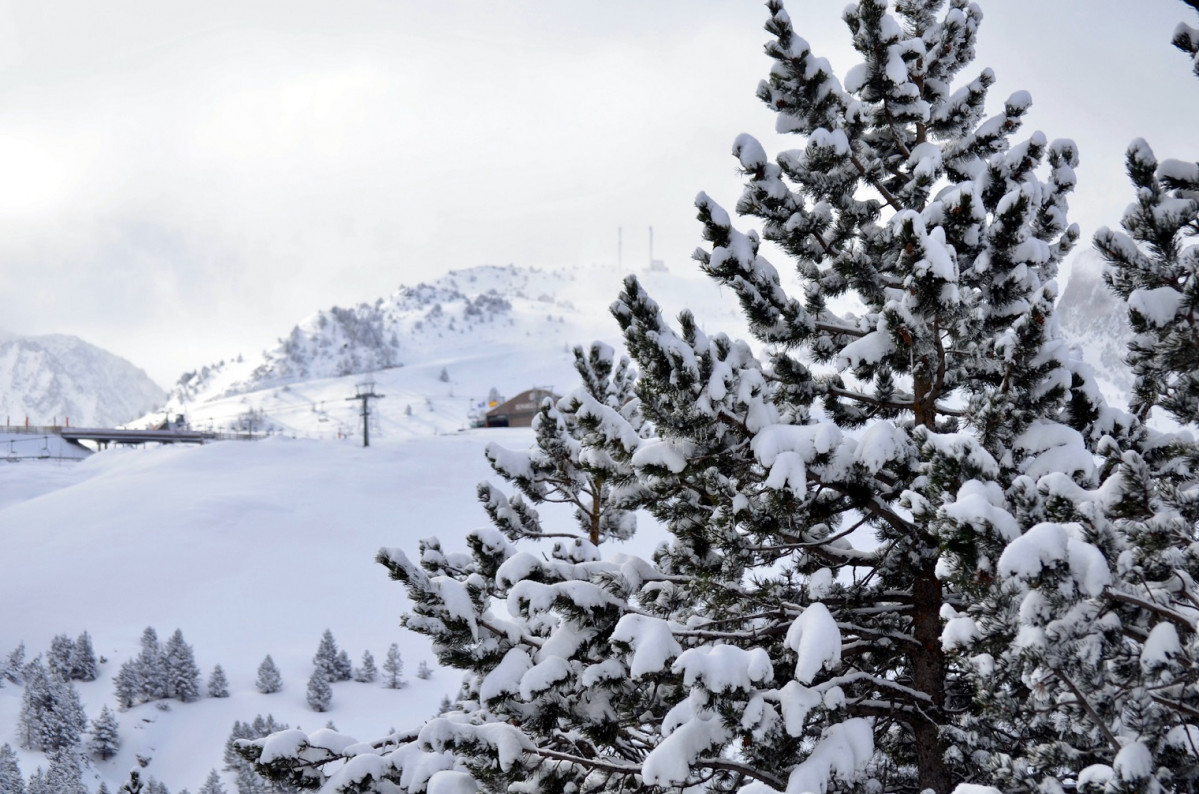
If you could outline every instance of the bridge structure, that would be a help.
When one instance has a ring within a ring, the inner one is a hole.
[[[54,425],[50,426],[0,426],[0,433],[27,435],[58,436],[67,442],[81,447],[84,441],[92,442],[101,450],[112,444],[132,446],[149,443],[166,444],[200,444],[221,440],[257,440],[263,436],[250,433],[222,433],[181,429],[81,428]]]

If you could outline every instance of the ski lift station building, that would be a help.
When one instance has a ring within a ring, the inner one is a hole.
[[[485,416],[485,427],[530,427],[533,419],[539,412],[544,399],[558,397],[548,389],[542,388],[535,388],[525,391],[489,410]]]

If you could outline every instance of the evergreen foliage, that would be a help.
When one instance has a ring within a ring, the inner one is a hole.
[[[203,785],[199,790],[199,794],[228,794],[223,785],[219,773],[213,768],[210,772]]]
[[[50,765],[46,773],[45,782],[47,790],[60,794],[88,794],[88,790],[82,781],[83,764],[75,746],[55,750],[50,756]]]
[[[432,678],[433,673],[427,662],[422,659],[418,665],[417,676],[418,679],[425,680]]]
[[[340,649],[334,661],[335,677],[330,681],[347,681],[351,679],[353,675],[353,669],[352,664],[347,652],[343,649]]]
[[[63,680],[49,673],[39,656],[24,668],[25,686],[23,694],[18,727],[21,744],[27,748],[51,753],[55,751],[74,748],[79,744],[81,735],[87,726],[87,720],[76,690],[70,680]]]
[[[77,638],[75,642],[73,665],[70,677],[75,680],[87,682],[95,680],[98,674],[98,664],[91,638],[87,631],[83,631]]]
[[[62,680],[70,680],[75,667],[76,645],[67,635],[59,634],[52,639],[50,649],[46,657],[46,663],[50,673]]]
[[[141,650],[135,660],[140,690],[138,698],[142,701],[152,701],[167,697],[168,686],[167,682],[164,655],[155,630],[150,626],[144,630],[141,640]]]
[[[324,669],[318,666],[314,670],[308,682],[306,700],[310,708],[318,712],[324,712],[328,710],[332,699],[332,689]]]
[[[401,688],[406,685],[403,679],[403,661],[397,644],[393,643],[389,647],[388,652],[382,667],[384,674],[384,686],[393,689]]]
[[[1199,164],[1157,159],[1144,139],[1131,144],[1126,160],[1135,195],[1123,218],[1123,232],[1100,229],[1094,243],[1109,264],[1104,280],[1126,302],[1132,335],[1127,358],[1136,376],[1128,416],[1097,405],[1074,412],[1095,416],[1086,429],[1088,445],[1101,463],[1094,472],[1055,471],[1023,485],[1016,514],[1024,534],[1008,543],[998,558],[998,570],[1007,580],[972,609],[980,635],[975,645],[992,694],[982,701],[985,718],[1004,725],[1009,745],[992,756],[993,780],[1004,788],[1062,787],[1076,780],[1087,791],[1145,792],[1193,790],[1199,781],[1194,755],[1199,709],[1199,645],[1194,628],[1199,617],[1199,549],[1194,545],[1199,523],[1199,451],[1194,434],[1199,428],[1199,326],[1194,309],[1199,306]],[[1183,432],[1162,432],[1145,425],[1157,407],[1181,426]]]
[[[105,704],[102,708],[99,717],[92,722],[92,733],[89,745],[91,752],[102,760],[106,760],[116,755],[121,745],[118,722],[109,708]]]
[[[27,794],[57,794],[48,784],[46,771],[39,767],[30,777],[26,789]]]
[[[114,696],[120,709],[125,711],[141,701],[142,685],[136,659],[130,659],[123,663],[114,679]]]
[[[489,446],[487,457],[518,495],[483,484],[478,493],[495,527],[468,534],[469,553],[445,552],[436,538],[422,542],[418,561],[394,548],[377,557],[409,591],[407,628],[428,635],[441,663],[467,673],[456,709],[368,746],[297,733],[260,771],[276,779],[331,792],[606,792],[656,790],[973,794],[1002,792],[1148,794],[1199,787],[1199,449],[1192,434],[1199,429],[1199,164],[1157,160],[1146,144],[1135,142],[1127,160],[1137,194],[1120,233],[1102,230],[1095,241],[1111,265],[1109,284],[1128,303],[1137,383],[1130,414],[1108,406],[1054,322],[1055,272],[1079,235],[1066,216],[1078,158],[1073,142],[1020,132],[1032,98],[1021,90],[985,117],[992,71],[969,72],[982,15],[969,0],[857,0],[843,14],[861,62],[839,80],[771,0],[766,52],[774,64],[757,94],[799,146],[770,160],[758,140],[741,134],[732,147],[746,184],[735,210],[762,230],[740,232],[729,213],[704,193],[695,201],[707,245],[694,254],[702,270],[737,296],[756,344],[707,333],[689,311],[672,324],[633,276],[612,308],[639,376],[615,377],[611,351],[575,352],[584,387],[543,407],[527,454]],[[628,536],[632,509],[645,509],[672,535],[651,560],[601,554],[601,541]],[[765,239],[790,258],[802,290],[791,295],[761,249]],[[558,502],[574,509],[570,531],[561,532],[534,507]],[[1185,429],[1169,434],[1145,426],[1156,406]],[[1199,51],[1188,27],[1178,34],[1182,50]],[[551,551],[520,545],[562,536]],[[243,750],[260,761],[261,741]]]
[[[261,694],[270,694],[275,693],[281,690],[283,685],[282,679],[279,671],[269,653],[260,665],[257,672],[256,687]]]
[[[342,667],[339,657],[341,653],[330,630],[326,629],[323,634],[312,662],[324,671],[327,681],[336,681],[341,680]]]
[[[378,671],[373,656],[368,649],[363,654],[361,665],[354,673],[354,680],[363,683],[368,683],[373,682],[377,679]]]
[[[22,642],[8,654],[2,669],[2,674],[5,679],[13,683],[18,684],[23,682],[23,672],[25,664],[25,644]]]
[[[631,393],[635,375],[626,357],[616,361],[612,347],[596,341],[587,349],[573,348],[574,364],[584,387],[556,402],[547,398],[533,422],[536,442],[526,453],[512,452],[492,442],[484,451],[494,470],[514,485],[519,494],[509,498],[489,483],[480,484],[478,494],[495,525],[510,539],[547,537],[531,504],[558,503],[571,505],[577,525],[577,535],[595,545],[610,539],[628,539],[636,529],[633,511],[622,506],[616,490],[632,480],[632,467],[601,451],[607,440],[597,427],[605,413],[627,409],[625,420],[634,434],[643,426]]]
[[[130,771],[128,780],[122,784],[121,788],[118,790],[119,794],[140,794],[144,791],[145,785],[141,779],[141,773],[139,769],[135,767]]]
[[[225,673],[221,665],[217,664],[214,667],[207,683],[207,690],[209,697],[218,698],[226,698],[230,696],[228,680]]]
[[[192,647],[185,642],[181,630],[176,629],[166,644],[163,656],[163,671],[165,683],[165,696],[176,698],[185,703],[200,699],[200,672],[196,664]]]
[[[244,740],[254,740],[289,729],[287,724],[276,722],[272,714],[265,717],[257,715],[253,721],[248,723],[236,721],[225,744],[224,753],[225,769],[235,774],[235,783],[239,794],[270,794],[274,792],[292,792],[297,789],[282,783],[272,783],[261,776],[254,770],[253,765],[238,752],[238,743]]]
[[[9,794],[25,794],[25,786],[23,777],[20,772],[18,760],[15,752],[9,744],[0,745],[0,791]]]

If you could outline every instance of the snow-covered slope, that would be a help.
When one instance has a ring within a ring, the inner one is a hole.
[[[452,272],[432,283],[401,287],[389,297],[351,307],[320,311],[297,325],[272,348],[256,356],[239,355],[184,374],[171,392],[165,412],[184,415],[194,428],[272,430],[299,437],[332,438],[361,433],[360,404],[351,400],[358,384],[369,379],[386,398],[372,404],[373,433],[398,437],[457,431],[468,423],[468,414],[494,389],[508,397],[535,386],[567,388],[575,379],[570,348],[597,339],[619,343],[619,330],[607,308],[618,296],[624,274],[597,267],[548,270],[485,266]],[[639,274],[647,289],[671,315],[690,306],[709,330],[737,331],[743,327],[730,297],[698,273],[678,274],[658,271]]]
[[[379,546],[398,546],[414,554],[420,538],[438,534],[448,550],[465,550],[464,534],[488,522],[474,498],[476,481],[493,476],[481,452],[488,440],[523,449],[532,441],[528,429],[504,429],[380,442],[366,450],[355,443],[274,438],[252,443],[228,441],[199,447],[169,447],[105,451],[70,467],[34,463],[0,468],[0,604],[6,605],[0,627],[0,661],[22,640],[31,656],[45,652],[54,634],[90,633],[97,653],[107,658],[98,681],[77,685],[89,718],[95,719],[104,703],[115,709],[112,679],[124,661],[136,655],[141,630],[152,625],[163,640],[178,627],[193,647],[204,678],[218,662],[229,675],[231,698],[168,703],[169,711],[148,703],[117,714],[123,747],[116,759],[94,762],[85,777],[94,792],[102,779],[114,792],[139,755],[152,759],[146,771],[173,790],[198,790],[210,768],[220,768],[223,745],[235,720],[250,721],[259,713],[312,730],[332,720],[339,729],[365,739],[415,724],[434,713],[442,696],[457,691],[458,674],[438,669],[429,682],[414,679],[420,661],[436,662],[425,639],[397,626],[407,603],[402,590],[373,559]],[[331,711],[315,714],[305,703],[306,686],[320,635],[328,627],[356,665],[365,649],[381,664],[391,643],[399,643],[410,685],[397,691],[355,682],[335,683]],[[14,743],[22,689],[11,684],[0,689],[0,743]],[[265,696],[254,689],[257,666],[269,652],[283,673],[284,691]],[[25,776],[48,763],[43,753],[20,751]],[[646,554],[653,541],[647,534],[627,548]],[[553,507],[542,511],[553,522]]]
[[[1071,343],[1080,346],[1084,359],[1098,376],[1101,387],[1109,403],[1121,408],[1127,407],[1126,397],[1132,385],[1132,374],[1124,359],[1130,335],[1124,305],[1108,289],[1102,280],[1103,261],[1095,251],[1083,250],[1074,257],[1068,281],[1058,302],[1057,316],[1064,334]]]
[[[24,424],[26,416],[35,425],[63,424],[68,420],[74,426],[110,426],[126,422],[162,404],[166,394],[144,372],[126,360],[75,337],[63,335],[23,336],[0,333],[0,412],[11,424]]]

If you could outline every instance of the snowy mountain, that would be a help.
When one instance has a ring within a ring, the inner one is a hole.
[[[124,359],[73,336],[62,335],[22,336],[0,333],[0,410],[11,424],[23,424],[27,416],[31,424],[42,425],[69,423],[76,426],[109,426],[126,422],[162,404],[166,394],[143,371]]]
[[[509,397],[534,386],[566,388],[575,378],[570,347],[599,339],[618,344],[619,330],[607,308],[618,296],[625,273],[597,267],[577,267],[561,271],[487,266],[455,271],[433,282],[401,287],[389,296],[347,308],[335,307],[317,312],[292,328],[275,346],[254,357],[239,355],[184,374],[170,393],[165,412],[185,414],[193,428],[272,430],[299,437],[330,438],[361,433],[360,404],[351,400],[357,384],[368,379],[385,398],[372,407],[372,434],[407,436],[457,431],[492,389]],[[737,334],[740,317],[720,290],[703,276],[653,271],[638,275],[646,286],[672,313],[685,306],[694,307],[699,316]]]
[[[1095,251],[1083,250],[1073,258],[1070,274],[1057,306],[1057,316],[1065,337],[1082,349],[1084,360],[1094,369],[1108,402],[1123,409],[1134,378],[1124,359],[1130,335],[1124,305],[1108,289],[1102,280],[1103,261]]]

